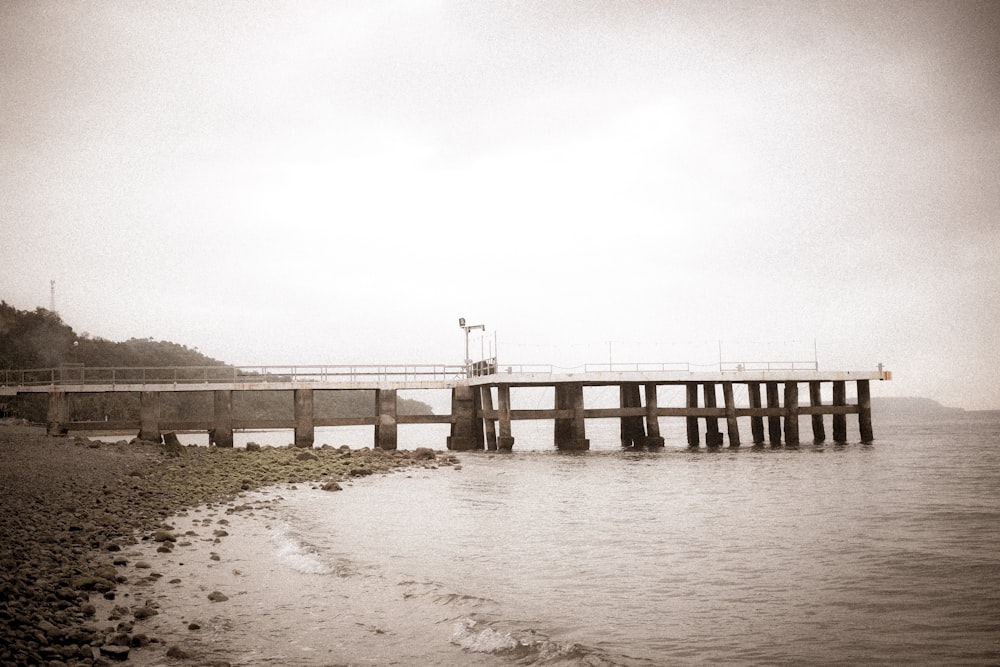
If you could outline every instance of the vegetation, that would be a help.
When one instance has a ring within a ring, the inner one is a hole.
[[[225,362],[206,356],[198,351],[172,342],[133,338],[121,343],[74,332],[73,328],[63,322],[57,313],[41,308],[31,311],[21,311],[0,300],[0,369],[56,368],[67,365],[95,367],[227,367]],[[71,418],[75,420],[124,420],[138,418],[139,404],[136,394],[75,394],[70,402]],[[373,391],[316,392],[313,409],[318,417],[375,415],[375,397]],[[278,419],[291,417],[293,409],[289,392],[245,392],[234,397],[234,416]],[[210,419],[213,411],[212,395],[205,392],[179,392],[161,395],[161,415],[163,419]],[[23,394],[0,403],[0,411],[35,422],[46,421],[47,402],[45,394]],[[398,411],[402,414],[431,413],[430,407],[419,400],[399,398]]]

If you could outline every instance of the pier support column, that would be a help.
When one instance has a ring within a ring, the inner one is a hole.
[[[740,447],[740,440],[734,395],[733,382],[722,382],[727,426],[727,431],[730,447]]]
[[[510,389],[510,385],[498,385],[497,390],[498,394],[499,426],[499,434],[497,444],[499,450],[506,451],[512,450],[514,443],[514,438],[511,431],[511,412]]]
[[[140,426],[139,439],[158,443],[162,442],[162,435],[159,428],[160,416],[160,397],[159,392],[142,391],[140,394]]]
[[[579,383],[561,383],[555,385],[555,409],[560,410],[567,410],[572,412],[571,417],[555,419],[554,434],[555,446],[561,450],[589,450],[589,442],[585,434],[585,424],[583,386]]]
[[[846,414],[833,414],[833,440],[838,443],[843,443],[847,441],[847,433]],[[833,386],[833,406],[838,407],[842,407],[846,406],[846,381],[834,381]]]
[[[447,446],[448,450],[463,451],[481,449],[481,435],[478,439],[476,435],[477,426],[480,433],[483,431],[476,417],[474,388],[467,385],[457,385],[452,390],[452,414],[451,434],[447,439]]]
[[[822,414],[813,414],[811,417],[814,441],[818,443],[824,442],[826,437],[823,416]],[[822,405],[821,390],[821,381],[809,381],[810,405],[813,407],[818,407]]]
[[[294,389],[293,401],[294,405],[294,443],[295,447],[311,448],[314,443],[313,389]]]
[[[706,446],[711,447],[717,447],[722,445],[723,441],[723,437],[719,429],[719,422],[718,417],[706,417],[706,431],[705,436]],[[715,385],[714,383],[704,383],[703,388],[705,408],[717,408],[717,399]]]
[[[67,431],[66,425],[69,421],[69,408],[68,397],[64,391],[57,390],[49,393],[46,434],[50,436],[61,436],[66,435]]]
[[[764,434],[763,417],[759,415],[751,415],[751,432],[754,445],[757,446],[762,445],[764,441]],[[761,394],[761,384],[757,382],[748,383],[748,388],[749,402],[751,409],[759,409],[762,407]]]
[[[778,386],[777,382],[766,382],[766,393],[768,413],[767,424],[768,422],[768,434],[770,444],[775,447],[780,446],[781,442],[781,418],[779,415],[780,408]]]
[[[622,416],[620,420],[620,436],[622,447],[626,448],[642,446],[646,436],[642,416]],[[635,383],[624,383],[619,386],[620,394],[620,408],[641,408],[641,403],[639,385]]]
[[[784,387],[785,403],[785,439],[786,445],[795,446],[799,444],[798,409],[798,382],[786,382]]]
[[[485,446],[488,451],[497,451],[497,436],[496,429],[497,419],[494,417],[486,417],[486,413],[493,413],[492,387],[488,385],[482,385],[479,390],[481,398],[480,402],[483,414],[483,420],[485,428]]]
[[[665,444],[665,440],[660,434],[657,411],[658,406],[657,395],[657,384],[648,383],[644,385],[644,391],[646,403],[646,436],[644,442],[645,447],[663,447]]]
[[[398,429],[397,422],[397,391],[393,389],[378,389],[376,395],[375,446],[383,450],[396,450]]]
[[[697,416],[686,416],[686,422],[687,440],[689,447],[696,448],[700,445],[700,441],[698,422]],[[696,409],[698,406],[698,384],[690,382],[686,384],[686,404],[688,409]]]
[[[233,448],[234,444],[234,439],[232,421],[232,390],[215,390],[213,394],[214,412],[213,427],[209,434],[209,442],[219,447]]]
[[[859,426],[861,441],[865,443],[873,441],[873,433],[871,411],[870,384],[868,380],[857,380],[858,412]]]

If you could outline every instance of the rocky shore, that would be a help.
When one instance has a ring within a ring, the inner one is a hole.
[[[0,423],[0,665],[108,665],[127,660],[133,649],[160,644],[160,640],[143,632],[143,621],[160,612],[147,604],[130,606],[116,597],[116,588],[135,576],[135,564],[129,567],[123,552],[140,542],[158,543],[161,550],[170,551],[177,539],[166,519],[187,508],[229,502],[245,491],[276,484],[314,482],[325,490],[339,490],[338,481],[409,466],[451,465],[457,460],[429,449],[390,452],[327,447],[305,450],[291,447],[232,449],[162,445],[135,440],[110,444],[78,437],[48,438],[42,428]],[[166,656],[186,657],[182,647],[160,646]],[[114,614],[104,612],[111,605]]]

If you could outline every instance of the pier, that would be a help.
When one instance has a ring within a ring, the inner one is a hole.
[[[875,371],[820,371],[812,364],[766,362],[723,364],[709,372],[683,364],[607,364],[586,366],[572,373],[541,365],[497,367],[494,359],[467,365],[365,365],[254,367],[85,368],[81,366],[41,369],[0,371],[0,397],[39,392],[48,395],[47,431],[52,435],[75,431],[136,431],[141,439],[160,442],[164,432],[207,432],[213,445],[232,448],[234,430],[292,429],[296,447],[313,447],[316,427],[363,425],[374,426],[374,448],[396,450],[400,424],[450,424],[446,446],[452,450],[512,450],[516,444],[510,426],[516,420],[552,420],[554,446],[561,450],[588,450],[590,445],[586,429],[587,419],[618,418],[623,447],[657,448],[665,445],[660,419],[681,419],[686,425],[686,446],[799,445],[801,418],[808,418],[813,442],[826,441],[826,415],[830,415],[832,441],[847,442],[847,415],[857,415],[860,441],[873,441],[870,382],[891,380],[892,373],[879,366]],[[133,419],[113,421],[75,421],[70,418],[72,396],[122,392],[139,395],[139,415]],[[255,391],[285,392],[291,396],[291,414],[279,420],[236,417],[233,410],[234,394]],[[339,417],[318,417],[313,404],[318,392],[374,391],[373,413]],[[173,392],[211,392],[213,413],[211,419],[161,419],[160,395]],[[397,409],[398,390],[450,390],[451,404],[448,414],[400,414]],[[551,388],[554,397],[550,408],[512,409],[512,394],[524,388]],[[617,387],[617,407],[586,407],[586,387]],[[684,398],[679,404],[660,404],[658,389],[672,387]],[[848,386],[854,387],[854,402],[848,402]],[[741,432],[740,418],[751,427]]]

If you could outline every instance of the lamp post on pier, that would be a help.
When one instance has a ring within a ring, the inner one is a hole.
[[[466,377],[472,377],[472,361],[469,355],[469,332],[473,330],[480,330],[485,331],[485,325],[481,324],[475,325],[467,325],[464,317],[459,318],[459,324],[465,333],[465,359]]]

